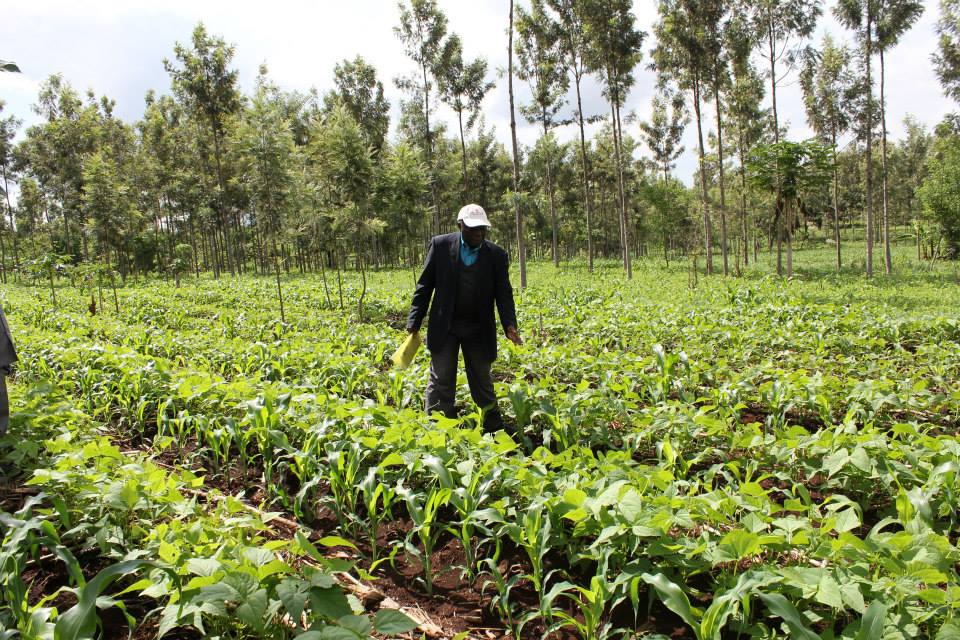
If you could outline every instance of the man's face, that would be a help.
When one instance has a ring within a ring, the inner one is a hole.
[[[459,225],[465,243],[472,248],[478,247],[485,239],[487,231],[487,227],[482,226],[474,227],[468,227],[461,221]]]

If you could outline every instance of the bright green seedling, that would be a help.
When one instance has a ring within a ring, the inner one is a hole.
[[[432,595],[435,572],[432,561],[432,556],[440,536],[446,527],[438,518],[438,510],[448,503],[452,492],[449,488],[435,486],[423,492],[415,492],[398,483],[395,493],[404,500],[407,506],[407,511],[413,525],[403,545],[408,554],[419,559],[422,565],[424,586],[428,594]],[[422,550],[412,543],[415,537],[420,543]]]

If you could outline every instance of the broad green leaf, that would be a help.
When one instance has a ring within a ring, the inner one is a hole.
[[[217,560],[213,558],[193,558],[187,561],[187,570],[191,573],[195,575],[207,577],[211,576],[221,569],[221,563]]]
[[[340,588],[336,587],[329,588],[312,588],[310,591],[310,598],[311,610],[314,616],[331,620],[336,620],[345,616],[351,615],[352,611],[346,596]]]
[[[270,603],[266,590],[262,589],[256,591],[247,595],[243,602],[239,604],[236,610],[237,617],[248,626],[257,631],[262,631],[267,623],[270,621],[270,616],[267,615]]]
[[[378,633],[388,636],[394,636],[409,632],[417,628],[418,624],[399,610],[385,608],[381,608],[374,617],[373,625]]]
[[[957,640],[960,636],[960,623],[952,620],[947,620],[939,630],[935,639],[936,640]]]
[[[838,611],[843,610],[844,606],[840,585],[829,572],[825,571],[822,575],[818,587],[816,597],[816,601],[829,606]]]
[[[371,621],[367,616],[361,615],[350,615],[344,616],[337,620],[337,623],[344,628],[349,630],[361,637],[369,637],[373,630],[373,625]]]
[[[311,585],[306,581],[291,577],[283,579],[278,585],[276,589],[277,595],[286,611],[294,621],[299,621],[308,599]]]

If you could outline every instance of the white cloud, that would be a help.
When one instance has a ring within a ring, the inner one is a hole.
[[[174,42],[188,43],[194,25],[202,20],[209,30],[237,47],[235,60],[244,88],[249,90],[261,62],[266,62],[275,81],[286,89],[305,90],[313,86],[323,91],[331,87],[333,66],[339,61],[359,54],[375,65],[395,108],[403,94],[392,84],[395,76],[415,71],[393,31],[399,17],[394,0],[313,1],[277,0],[271,3],[221,0],[128,0],[77,2],[62,0],[35,0],[6,7],[0,30],[0,58],[18,61],[24,74],[0,74],[0,98],[8,102],[5,113],[13,113],[29,123],[37,120],[30,111],[40,80],[59,71],[81,92],[88,88],[116,99],[120,116],[132,120],[142,113],[142,97],[149,88],[166,93],[170,85],[161,60],[172,57]],[[888,56],[887,65],[890,134],[894,138],[902,134],[902,119],[909,112],[931,127],[955,106],[943,97],[928,58],[936,45],[933,31],[937,10],[931,2],[919,23]],[[442,0],[451,30],[461,35],[467,57],[486,56],[491,72],[506,67],[507,1]],[[645,67],[653,42],[650,33],[656,18],[655,2],[635,2],[638,26],[647,32],[644,66],[636,70],[636,84],[622,112],[635,111],[641,119],[648,116],[655,75]],[[487,119],[509,150],[510,137],[506,82],[502,77],[483,105]],[[790,135],[801,139],[809,135],[798,86],[783,87],[777,104],[783,120],[791,123]],[[683,140],[687,150],[678,165],[677,174],[689,183],[695,167],[696,131],[691,123]],[[595,81],[584,85],[584,103],[586,112],[605,114],[608,110]],[[518,112],[518,136],[523,144],[533,144],[539,129],[524,122]],[[826,29],[845,40],[847,36],[827,13],[815,42]],[[517,104],[530,98],[524,82],[515,81]],[[437,115],[455,129],[454,113],[442,106]],[[576,125],[561,129],[560,138],[571,140],[579,136]],[[639,134],[635,124],[626,130],[635,137]],[[703,126],[713,126],[708,115]]]

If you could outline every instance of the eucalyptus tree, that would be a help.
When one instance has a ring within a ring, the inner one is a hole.
[[[12,241],[15,278],[18,272],[17,267],[19,263],[19,248],[17,226],[10,196],[11,181],[13,183],[13,140],[18,130],[22,125],[22,121],[14,116],[0,118],[0,173],[3,183],[4,202],[6,209],[6,218]],[[5,105],[4,101],[0,100],[0,114],[2,114]],[[6,269],[4,264],[2,270],[5,278]]]
[[[777,88],[790,74],[801,59],[807,48],[807,41],[812,34],[822,13],[821,0],[744,0],[752,29],[756,50],[765,61],[770,85],[772,128],[775,143],[780,141],[780,127],[777,96]],[[774,201],[772,232],[777,242],[777,273],[782,275],[782,199],[778,194]]]
[[[116,255],[117,263],[121,276],[125,278],[130,269],[130,256],[131,244],[140,224],[141,216],[135,205],[134,193],[117,162],[106,151],[98,150],[85,158],[83,171],[85,185],[82,201],[94,233],[97,251],[102,257],[106,266],[111,264],[111,251]]]
[[[485,96],[494,86],[493,82],[487,80],[487,63],[485,59],[478,58],[470,62],[464,60],[461,39],[455,34],[451,34],[444,44],[438,76],[438,87],[441,100],[457,113],[460,139],[463,188],[463,196],[465,200],[470,198],[467,170],[466,147],[464,123],[464,112],[467,112],[466,130],[472,129],[480,114],[480,107]]]
[[[885,272],[889,275],[892,271],[892,262],[889,233],[888,164],[885,92],[885,52],[893,48],[907,31],[912,28],[923,12],[923,3],[918,0],[877,0],[876,33],[876,43],[879,56],[879,64],[881,147],[882,209],[885,263]]]
[[[928,160],[927,174],[918,193],[925,210],[936,222],[947,245],[947,257],[954,259],[960,257],[960,136],[953,126],[940,126]]]
[[[661,0],[658,6],[659,18],[654,27],[657,43],[652,53],[653,67],[657,69],[661,84],[671,81],[682,91],[689,91],[697,129],[698,143],[698,172],[700,184],[700,198],[703,226],[703,243],[706,256],[706,267],[708,275],[713,273],[712,248],[712,229],[706,172],[706,165],[701,108],[704,88],[712,63],[705,37],[707,29],[705,22],[708,18],[707,6],[711,3],[698,0]]]
[[[224,141],[227,135],[228,121],[241,110],[242,102],[238,87],[238,71],[229,69],[236,49],[221,38],[210,35],[202,23],[194,28],[190,48],[178,43],[174,47],[175,60],[164,59],[164,67],[171,77],[173,89],[176,94],[208,129],[213,143],[213,167],[217,188],[215,204],[220,230],[224,240],[227,266],[231,274],[242,270],[242,257],[238,253],[239,219],[235,217],[232,223],[228,216],[225,198],[228,178],[224,170]],[[219,266],[215,261],[215,274],[219,276]]]
[[[837,43],[827,34],[817,55],[809,56],[800,75],[805,107],[808,121],[819,137],[829,143],[833,153],[837,152],[838,138],[850,128],[852,115],[850,109],[851,96],[855,88],[851,67],[852,63],[850,51],[845,45]],[[837,270],[841,270],[842,262],[839,213],[839,175],[837,167],[834,163],[833,179],[834,238]]]
[[[520,277],[520,289],[526,289],[526,251],[520,197],[519,150],[516,132],[515,107],[513,85],[513,66],[514,48],[513,44],[514,32],[514,1],[510,0],[509,7],[508,48],[508,87],[512,149],[513,180],[512,189],[515,216],[516,236]]]
[[[562,123],[557,116],[566,103],[565,95],[569,88],[569,79],[564,68],[564,56],[560,45],[562,41],[555,22],[546,14],[543,0],[534,0],[529,12],[519,6],[517,10],[517,27],[518,39],[516,49],[519,64],[517,76],[528,82],[532,96],[531,104],[521,107],[521,112],[531,124],[539,122],[542,129],[542,139],[550,135],[551,130]],[[548,144],[543,147],[547,155],[544,162],[550,211],[552,234],[551,250],[554,266],[559,267],[558,238],[558,228],[552,159],[550,155],[553,145]]]
[[[414,267],[420,259],[416,249],[409,241],[417,237],[418,226],[423,214],[423,198],[429,189],[427,172],[414,148],[402,141],[387,149],[376,175],[376,210],[382,215],[389,235],[397,240],[397,249],[401,250],[406,247],[406,263]]]
[[[936,29],[938,36],[937,50],[931,56],[936,72],[941,84],[945,95],[960,103],[960,0],[939,0],[940,16],[937,22]]]
[[[834,8],[835,17],[847,28],[855,32],[863,57],[862,62],[864,70],[862,95],[864,103],[859,130],[865,141],[864,161],[865,165],[866,260],[866,276],[873,277],[874,224],[873,182],[874,178],[873,163],[874,105],[872,77],[872,59],[875,42],[875,27],[878,7],[876,0],[840,0]]]
[[[390,105],[384,94],[384,86],[377,77],[376,68],[357,55],[353,60],[343,60],[334,66],[334,88],[324,96],[324,111],[329,112],[341,105],[347,110],[358,124],[376,159],[384,146],[389,127],[389,115]]]
[[[707,83],[712,91],[715,110],[715,116],[718,181],[720,199],[719,203],[721,253],[724,275],[729,275],[728,241],[723,131],[724,123],[721,93],[727,90],[730,84],[730,48],[736,48],[744,38],[743,30],[733,16],[730,4],[722,0],[704,1],[702,11],[706,14],[704,22],[704,42],[710,62]]]
[[[927,161],[933,137],[917,119],[908,115],[903,122],[906,133],[905,137],[896,144],[891,155],[893,194],[892,201],[899,202],[900,214],[908,214],[914,227],[918,260],[922,259],[921,246],[923,218],[917,206],[918,190],[926,175]]]
[[[816,28],[817,22],[822,13],[821,0],[745,0],[750,17],[757,50],[768,65],[767,73],[770,83],[774,141],[780,142],[780,127],[777,103],[777,86],[786,78],[801,59],[807,47],[806,42]],[[786,69],[778,72],[778,65],[784,65]]]
[[[682,93],[670,89],[668,85],[662,85],[652,99],[652,111],[650,121],[639,122],[639,126],[643,140],[653,155],[655,163],[662,174],[664,184],[668,183],[670,171],[675,167],[675,161],[682,155],[684,148],[681,141],[684,130],[689,121],[689,116]]]
[[[76,91],[60,75],[52,75],[41,84],[38,101],[33,110],[45,121],[27,128],[25,137],[16,149],[17,164],[35,178],[47,195],[51,205],[48,214],[61,218],[62,234],[59,240],[51,234],[55,253],[87,258],[89,254],[82,197],[84,188],[83,165],[84,158],[98,149],[99,108],[95,101],[84,105]]]
[[[240,152],[241,177],[246,187],[259,239],[261,264],[266,265],[264,246],[272,259],[277,287],[281,321],[286,322],[280,278],[280,265],[282,258],[282,234],[287,225],[287,216],[292,208],[296,185],[297,152],[291,128],[283,110],[284,100],[278,88],[267,79],[265,67],[261,67],[254,95],[249,108],[245,110],[232,140],[234,148]]]
[[[610,105],[619,198],[622,259],[628,279],[632,277],[630,230],[625,184],[621,118],[620,110],[635,79],[633,73],[642,56],[642,46],[645,34],[636,27],[631,0],[581,0],[575,5],[583,23],[586,40],[586,57],[588,68],[597,73],[604,85],[604,94]]]
[[[586,59],[587,51],[587,39],[584,26],[577,8],[581,0],[543,0],[545,7],[549,9],[550,17],[545,11],[544,20],[554,22],[555,26],[546,27],[555,30],[558,35],[565,66],[572,77],[577,99],[577,103],[575,112],[580,136],[581,180],[582,184],[589,272],[593,271],[594,256],[591,181],[591,173],[588,157],[588,148],[585,133],[585,124],[589,118],[584,115],[581,86],[584,77],[589,73]]]
[[[747,199],[748,194],[747,175],[747,156],[750,149],[762,139],[767,130],[765,124],[768,120],[766,110],[761,107],[765,91],[762,78],[747,57],[735,57],[733,67],[733,83],[727,95],[726,106],[727,121],[734,137],[739,162],[740,188],[740,217],[744,264],[749,264],[749,245]]]
[[[345,108],[341,107],[328,114],[311,144],[310,151],[318,183],[322,193],[322,202],[338,241],[341,257],[338,261],[338,273],[341,266],[343,254],[353,248],[357,267],[361,273],[363,286],[357,303],[359,316],[363,318],[363,303],[366,293],[366,256],[373,238],[383,230],[384,222],[374,215],[371,207],[374,190],[375,167],[360,127]]]
[[[46,195],[41,187],[33,177],[25,176],[20,179],[16,218],[16,228],[17,234],[22,236],[27,243],[32,238],[36,243],[36,237],[41,231],[45,216],[49,208]]]
[[[139,154],[141,207],[144,212],[152,212],[154,221],[154,231],[157,236],[163,231],[166,242],[166,263],[175,259],[176,236],[182,218],[191,215],[194,208],[177,193],[178,176],[189,166],[181,147],[181,123],[185,116],[182,106],[169,96],[157,96],[151,91],[145,96],[145,109],[142,117],[136,124],[139,139],[137,145]],[[191,246],[190,259],[195,257],[196,245],[191,233],[184,230]],[[196,269],[196,262],[191,262],[190,266]]]
[[[411,93],[422,108],[423,118],[425,128],[423,145],[426,153],[427,167],[430,176],[431,192],[433,200],[433,232],[437,235],[440,231],[440,201],[434,173],[435,169],[433,159],[433,138],[431,133],[430,120],[431,107],[430,95],[438,76],[442,61],[444,41],[447,34],[447,18],[438,6],[436,0],[409,0],[409,4],[404,0],[400,0],[398,4],[400,13],[400,24],[393,30],[404,46],[406,54],[419,68],[419,76],[400,77],[396,81],[398,87]]]
[[[468,142],[468,172],[479,202],[490,203],[493,210],[508,210],[512,203],[509,199],[512,187],[512,157],[504,144],[498,140],[494,129],[486,127],[482,118],[478,124],[476,138]],[[495,215],[491,221],[495,231],[499,228],[505,233],[501,237],[509,243],[513,224],[501,224],[503,217]]]

